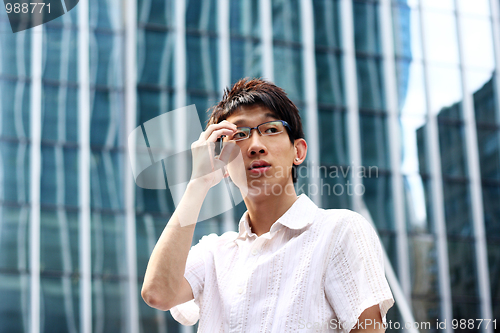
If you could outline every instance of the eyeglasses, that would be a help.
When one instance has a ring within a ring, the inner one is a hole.
[[[257,129],[261,136],[267,136],[276,135],[283,132],[285,127],[290,131],[291,131],[289,124],[285,121],[281,120],[274,120],[276,121],[271,121],[263,123],[257,126],[252,128],[248,127],[238,127],[235,133],[231,136],[224,139],[229,140],[239,141],[244,140],[250,138],[253,129]]]

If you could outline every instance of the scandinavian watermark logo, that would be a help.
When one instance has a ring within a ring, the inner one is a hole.
[[[159,190],[169,188],[176,208],[177,207],[191,179],[192,163],[192,153],[191,144],[198,139],[203,131],[195,105],[191,105],[165,113],[150,120],[137,127],[128,137],[129,152],[133,173],[137,186],[146,189],[154,189]],[[204,201],[197,222],[211,218],[227,211],[243,201],[242,191],[232,182],[226,178],[211,188]],[[244,164],[240,150],[231,157],[226,167],[234,166],[240,169]],[[210,172],[219,173],[223,176],[225,171],[222,166]],[[188,225],[181,220],[181,225]]]
[[[13,33],[25,30],[45,23],[55,19],[65,14],[75,7],[78,4],[79,0],[4,0],[5,9],[7,13]]]

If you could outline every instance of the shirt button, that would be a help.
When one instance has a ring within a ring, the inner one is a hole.
[[[239,288],[238,291],[239,294],[242,294],[243,292],[243,288]]]
[[[257,255],[259,253],[257,249],[254,249],[252,252],[253,255]]]

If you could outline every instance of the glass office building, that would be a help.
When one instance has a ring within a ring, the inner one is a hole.
[[[195,332],[197,327],[181,327],[168,313],[149,308],[139,295],[149,254],[175,208],[170,190],[146,190],[135,185],[130,166],[127,137],[136,127],[161,114],[194,103],[203,126],[207,118],[206,110],[220,99],[223,89],[243,77],[264,77],[284,88],[300,110],[309,147],[307,160],[299,171],[298,190],[307,193],[321,208],[349,208],[362,213],[374,223],[388,256],[387,269],[396,275],[391,283],[397,303],[389,312],[387,319],[404,325],[408,317],[420,324],[420,332],[440,331],[447,320],[446,331],[459,330],[495,332],[500,329],[500,0],[229,0],[81,0],[75,8],[58,19],[29,30],[12,33],[6,13],[0,9],[0,332],[159,332]],[[194,244],[205,234],[235,230],[245,207],[241,203],[233,210],[196,225]],[[487,325],[459,325],[469,319],[498,319]]]

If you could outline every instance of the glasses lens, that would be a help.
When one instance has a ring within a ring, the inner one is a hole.
[[[284,127],[281,121],[273,121],[271,122],[265,123],[260,125],[259,127],[259,131],[264,135],[273,135],[281,133],[284,131]]]
[[[246,139],[249,137],[249,128],[240,128],[233,134],[232,139],[233,140],[238,141]]]

